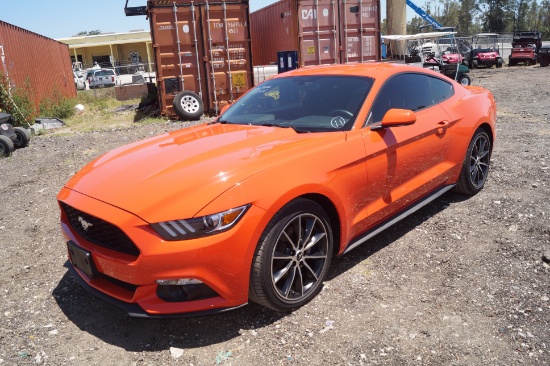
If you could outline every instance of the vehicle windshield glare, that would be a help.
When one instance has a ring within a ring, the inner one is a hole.
[[[361,107],[373,84],[374,80],[368,77],[348,76],[317,75],[313,76],[284,77],[267,80],[234,103],[220,118],[218,122],[238,124],[263,125],[294,128],[297,132],[314,132],[343,131],[350,130]]]

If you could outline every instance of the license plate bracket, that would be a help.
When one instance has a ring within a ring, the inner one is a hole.
[[[96,276],[96,272],[94,264],[93,259],[90,252],[77,246],[73,241],[67,242],[69,256],[72,264],[76,268],[85,274],[91,279],[92,279]]]

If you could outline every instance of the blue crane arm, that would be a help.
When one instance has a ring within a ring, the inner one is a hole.
[[[418,15],[432,26],[432,28],[441,28],[442,26],[434,19],[428,15],[426,11],[425,11],[409,0],[406,0],[406,4],[415,11]]]

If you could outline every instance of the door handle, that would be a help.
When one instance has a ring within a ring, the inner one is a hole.
[[[438,128],[439,127],[442,127],[446,126],[451,122],[447,121],[441,121],[437,123]]]

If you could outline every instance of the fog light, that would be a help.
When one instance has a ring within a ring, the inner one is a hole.
[[[185,279],[167,280],[157,280],[157,289],[156,293],[159,298],[167,302],[180,302],[200,300],[220,296],[216,292],[199,280],[190,278],[183,278]]]

